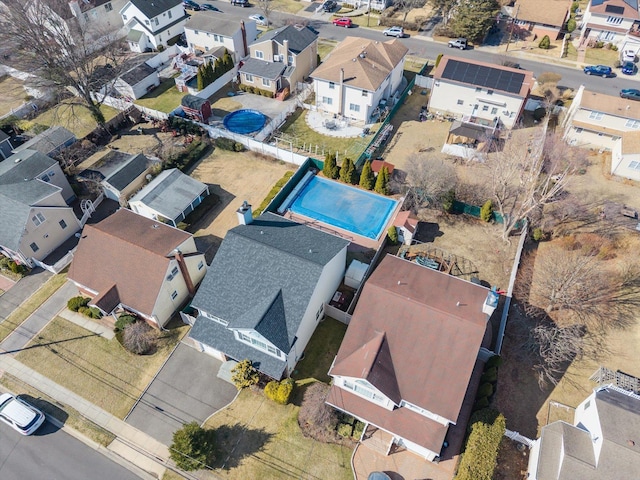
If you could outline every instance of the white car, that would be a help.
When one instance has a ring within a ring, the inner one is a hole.
[[[383,33],[386,36],[394,36],[398,38],[403,38],[404,36],[404,31],[402,27],[398,26],[394,26],[384,30]]]
[[[248,17],[256,22],[256,24],[261,26],[265,26],[269,25],[267,19],[263,16],[259,14],[255,14]]]
[[[635,62],[636,54],[637,53],[633,50],[624,50],[622,54],[622,63],[629,62]]]
[[[20,398],[7,393],[0,395],[0,419],[20,433],[24,435],[30,435],[36,431],[42,424],[45,420],[45,415],[39,410]]]

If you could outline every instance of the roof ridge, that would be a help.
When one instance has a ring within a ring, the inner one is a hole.
[[[90,227],[112,238],[118,239],[127,244],[138,248],[141,250],[145,251],[166,259],[169,260],[166,254],[161,254],[149,248],[143,246],[139,244],[135,243],[128,238],[124,238],[113,233],[97,227],[98,223],[94,225],[87,225]],[[162,224],[162,222],[156,222],[157,224],[161,224],[167,227],[171,227],[170,225]]]

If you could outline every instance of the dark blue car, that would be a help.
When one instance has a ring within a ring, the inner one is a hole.
[[[612,77],[612,71],[611,67],[603,65],[596,65],[594,66],[588,66],[584,67],[584,73],[588,75],[595,75],[605,77]]]
[[[626,75],[634,75],[636,72],[636,65],[632,62],[624,62],[624,63],[621,68],[622,68],[622,73]]]

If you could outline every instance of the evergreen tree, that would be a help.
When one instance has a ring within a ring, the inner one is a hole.
[[[353,162],[350,158],[345,158],[342,163],[340,171],[340,180],[346,183],[350,184],[354,184],[356,181],[356,171],[355,166]]]
[[[224,71],[225,73],[233,68],[233,59],[228,50],[225,49],[225,51],[222,58],[223,58]]]
[[[332,179],[336,179],[339,174],[339,169],[336,163],[336,157],[335,153],[328,153],[325,157],[324,165],[323,169],[323,173],[327,178]]]
[[[500,11],[500,6],[496,0],[467,0],[457,5],[455,16],[450,23],[450,27],[456,36],[469,38],[474,41],[481,41],[485,36],[494,22],[496,14]]]
[[[203,89],[205,87],[204,70],[203,66],[199,66],[197,72],[197,88],[199,91]]]
[[[207,66],[207,85],[211,84],[215,79],[214,68],[213,62],[209,62]]]
[[[360,175],[360,181],[359,183],[360,187],[370,190],[374,187],[375,182],[375,178],[373,172],[371,168],[371,163],[368,159],[364,165],[362,171]]]
[[[389,179],[389,175],[387,167],[383,166],[377,176],[375,184],[374,191],[380,194],[384,195],[388,195],[389,191],[388,185]]]

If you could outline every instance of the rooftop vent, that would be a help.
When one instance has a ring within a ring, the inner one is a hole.
[[[152,227],[154,229],[158,229],[159,227],[159,225],[157,224],[153,224]]]

